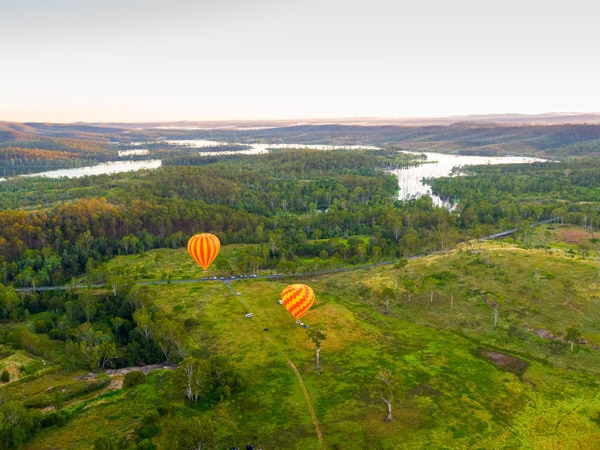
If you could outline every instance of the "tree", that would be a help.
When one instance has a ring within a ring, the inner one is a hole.
[[[232,274],[233,270],[231,263],[229,259],[224,257],[221,257],[215,260],[215,262],[214,267],[219,274],[222,275],[227,276]]]
[[[320,353],[322,341],[326,339],[326,335],[319,329],[308,329],[306,339],[311,341],[315,345],[316,351],[316,367],[317,371],[321,370],[320,365]]]
[[[13,287],[8,287],[0,284],[0,318],[8,318],[15,307],[21,303],[21,300]]]
[[[153,327],[154,339],[161,351],[162,351],[167,362],[176,359],[182,359],[187,357],[189,353],[189,348],[187,344],[187,332],[183,324],[163,317],[158,317],[155,322],[155,326]]]
[[[150,339],[154,328],[154,324],[152,314],[145,308],[142,309],[137,309],[133,314],[133,318],[137,326],[136,326],[135,330],[139,332],[146,340]]]
[[[581,336],[581,332],[577,329],[571,327],[566,329],[566,334],[565,338],[570,344],[570,350],[573,351],[574,345],[577,341],[578,342]]]
[[[383,303],[385,308],[385,310],[384,314],[389,314],[390,303],[396,300],[397,296],[395,290],[390,287],[385,287],[379,292],[379,296]]]
[[[113,367],[114,360],[115,360],[121,356],[121,352],[114,342],[102,342],[99,347],[98,351],[99,355],[99,360],[97,364],[103,369],[110,365],[110,367]]]
[[[33,427],[33,420],[30,414],[21,403],[14,401],[10,401],[0,406],[0,449],[18,448],[27,438]]]
[[[412,298],[412,295],[416,293],[417,291],[417,286],[414,280],[413,280],[409,278],[406,278],[402,280],[402,286],[404,290],[407,294],[407,301],[410,302]]]
[[[177,448],[184,450],[203,450],[213,448],[216,446],[216,438],[213,424],[210,420],[204,417],[195,417],[189,420],[182,421],[178,424],[176,434]]]
[[[180,380],[180,384],[183,384],[186,398],[190,401],[195,403],[197,403],[202,392],[207,390],[210,380],[210,368],[207,362],[193,357],[189,357],[181,362],[176,372],[176,377]]]
[[[387,416],[384,422],[390,422],[393,420],[392,411],[392,407],[396,396],[395,391],[396,390],[395,383],[392,372],[388,369],[381,369],[376,377],[379,380],[383,383],[380,388],[379,393],[380,397],[387,406]]]
[[[573,294],[575,285],[573,281],[574,280],[568,279],[562,281],[562,292],[564,301],[564,305],[569,305],[570,299],[570,298]]]

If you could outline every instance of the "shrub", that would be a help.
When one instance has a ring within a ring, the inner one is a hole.
[[[5,383],[10,381],[10,374],[7,369],[4,369],[2,372],[1,377],[0,375],[0,380]]]
[[[49,338],[55,340],[66,341],[67,337],[66,333],[62,330],[58,329],[53,329],[48,332],[48,334]]]
[[[133,371],[129,372],[125,375],[123,383],[124,388],[138,385],[144,383],[146,379],[146,375],[142,371],[138,370]]]
[[[199,321],[197,319],[193,318],[186,318],[184,323],[184,327],[185,327],[187,331],[189,331],[193,329],[199,325]]]
[[[42,416],[41,423],[41,428],[46,428],[51,426],[55,426],[60,427],[65,425],[69,419],[69,416],[65,413],[61,411],[57,411],[55,412],[51,412],[46,414]]]
[[[160,416],[156,409],[149,411],[143,416],[141,426],[138,428],[137,433],[138,437],[143,440],[148,440],[157,435],[160,434],[161,430],[157,423],[160,420]],[[146,448],[152,448],[150,447],[143,447]]]

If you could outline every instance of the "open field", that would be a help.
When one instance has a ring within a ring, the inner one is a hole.
[[[91,448],[95,439],[108,433],[131,438],[144,423],[144,415],[153,410],[161,412],[148,439],[158,448],[172,448],[171,428],[177,419],[202,415],[212,419],[220,449],[252,443],[259,448],[321,448],[303,391],[287,360],[296,364],[311,400],[327,448],[593,448],[600,445],[600,399],[597,395],[600,366],[598,263],[569,253],[542,249],[526,250],[501,241],[468,244],[448,253],[410,261],[404,269],[390,266],[303,279],[284,280],[237,279],[229,282],[233,290],[220,280],[189,284],[148,285],[151,296],[162,310],[178,321],[193,318],[197,323],[189,332],[193,355],[201,356],[216,353],[228,359],[241,371],[246,389],[222,401],[207,399],[194,405],[185,402],[181,391],[176,390],[172,370],[151,371],[147,381],[136,387],[113,390],[108,388],[65,400],[62,408],[70,419],[62,426],[49,427],[36,435],[24,449]],[[321,372],[316,371],[314,345],[306,339],[306,333],[277,301],[281,290],[289,283],[303,282],[313,287],[317,301],[303,319],[309,327],[321,329],[326,335],[321,352]],[[38,395],[48,388],[79,383],[75,376],[55,374],[7,387],[15,398]],[[193,270],[180,251],[160,251],[113,260],[114,264],[128,266],[162,260],[165,267],[181,267],[183,277]],[[381,369],[391,369],[396,387],[393,422],[385,423],[385,405],[380,399],[381,382],[376,378]],[[383,287],[391,287],[395,294],[386,315],[380,293]],[[578,329],[580,335],[572,351],[565,338],[568,328]],[[248,312],[255,314],[250,320],[243,316]]]

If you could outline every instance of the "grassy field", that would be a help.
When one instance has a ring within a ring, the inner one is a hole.
[[[63,404],[71,419],[63,426],[44,429],[24,449],[91,448],[95,438],[107,434],[132,437],[149,411],[165,408],[149,438],[157,448],[168,449],[173,446],[170,430],[175,418],[203,415],[213,420],[220,448],[253,444],[258,448],[320,449],[320,445],[306,400],[288,359],[298,367],[323,434],[326,448],[362,449],[481,448],[587,449],[600,447],[600,398],[598,394],[600,367],[598,262],[572,250],[577,244],[557,240],[568,229],[541,229],[534,238],[547,241],[543,248],[525,249],[506,242],[471,243],[445,254],[412,260],[403,268],[388,266],[309,278],[285,280],[238,279],[229,281],[233,291],[221,280],[184,284],[153,285],[148,287],[158,306],[178,320],[195,318],[198,324],[189,335],[195,355],[221,354],[233,362],[243,375],[246,387],[242,392],[220,402],[189,405],[172,386],[172,370],[154,370],[143,385],[124,389],[103,388],[94,395],[77,396]],[[321,352],[321,373],[316,370],[314,345],[306,339],[306,332],[277,301],[285,285],[300,282],[313,286],[317,301],[302,320],[311,328],[320,328],[326,335]],[[184,250],[161,250],[144,255],[118,258],[111,263],[123,267],[147,266],[148,279],[160,276],[160,265],[184,278],[200,278]],[[56,373],[10,387],[13,396],[36,395],[53,386],[71,385],[74,391],[81,375]],[[391,369],[395,381],[394,421],[385,423],[386,407],[380,397],[382,383],[376,378],[381,369]],[[381,293],[383,287],[390,287],[395,294],[386,315]],[[580,336],[571,348],[565,337],[569,327],[578,330]],[[248,312],[255,314],[250,320],[243,316]]]

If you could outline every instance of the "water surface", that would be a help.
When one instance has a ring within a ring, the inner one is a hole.
[[[525,163],[542,162],[546,160],[536,158],[511,156],[503,157],[469,156],[444,154],[440,153],[424,152],[403,152],[406,153],[426,155],[426,162],[418,166],[389,171],[398,177],[400,190],[399,199],[404,201],[426,195],[431,195],[434,205],[451,208],[455,205],[444,201],[439,197],[432,194],[431,187],[423,182],[424,179],[431,179],[456,175],[454,169],[472,165],[520,164]]]

